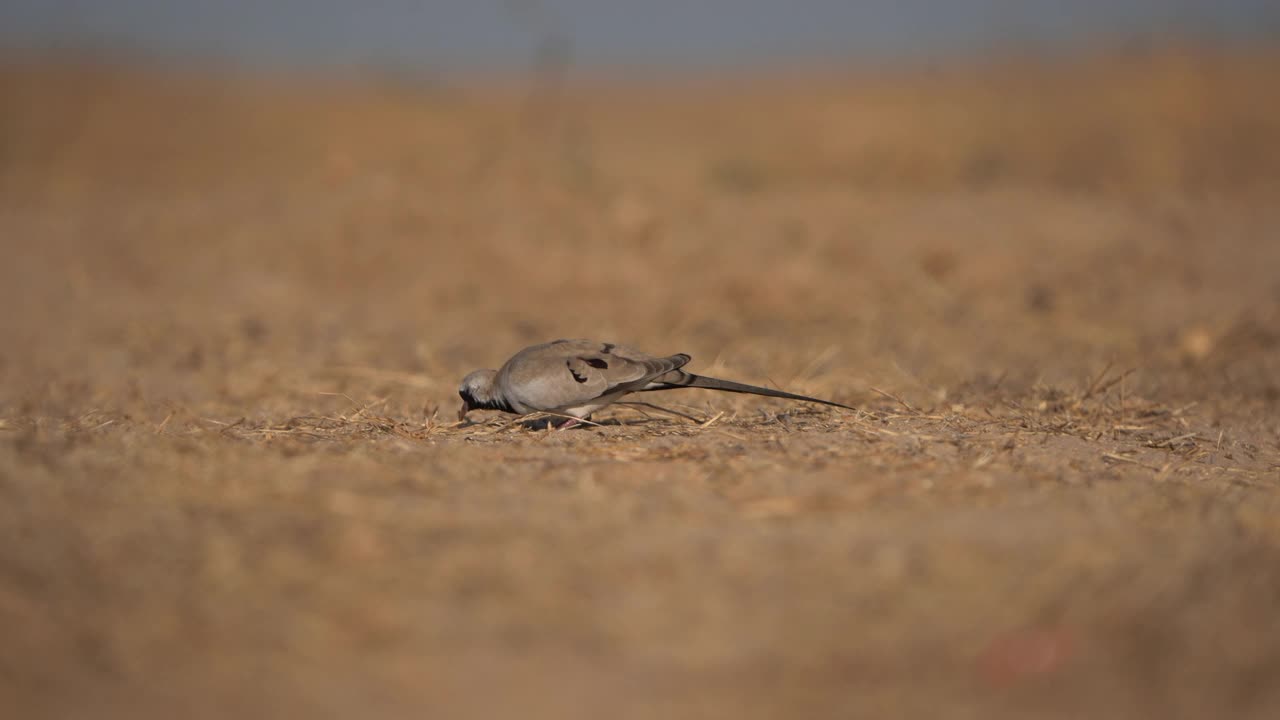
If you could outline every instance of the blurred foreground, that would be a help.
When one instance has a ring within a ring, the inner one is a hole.
[[[1280,136],[1279,55],[1168,51],[1052,63],[1011,61],[815,77],[590,88],[450,87],[387,78],[304,82],[13,60],[0,67],[0,506],[0,704],[16,717],[679,717],[1280,717]],[[866,408],[859,414],[698,391],[652,398],[707,422],[618,409],[606,428],[535,434],[498,419],[453,427],[457,379],[534,342],[575,335],[631,343],[656,353],[690,352],[693,371],[825,396]]]

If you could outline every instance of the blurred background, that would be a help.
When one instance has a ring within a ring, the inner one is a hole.
[[[355,4],[329,0],[226,1],[86,0],[9,0],[0,10],[0,41],[11,48],[120,51],[165,57],[263,64],[396,67],[428,72],[512,69],[549,54],[587,69],[728,67],[940,57],[1013,46],[1044,49],[1172,36],[1230,41],[1265,39],[1280,30],[1280,8],[1265,0],[1128,0],[1063,3],[1050,0],[958,0],[946,3],[923,2],[804,0],[796,3],[720,0],[693,4],[664,0],[649,2],[595,2],[571,0],[490,0],[485,2],[384,0]]]
[[[839,382],[864,387],[875,373],[897,373],[909,394],[1003,372],[1027,382],[1074,378],[1103,358],[1204,345],[1242,322],[1197,275],[1210,267],[1258,280],[1248,307],[1271,306],[1256,229],[1199,234],[1188,197],[1246,226],[1280,178],[1280,127],[1267,86],[1276,57],[1277,7],[1261,1],[860,3],[384,2],[10,2],[0,5],[0,179],[12,256],[7,287],[12,334],[72,365],[121,368],[86,347],[120,360],[119,342],[96,342],[124,317],[152,316],[129,332],[223,314],[223,325],[281,326],[255,335],[300,364],[366,365],[375,347],[400,371],[426,372],[445,388],[459,368],[488,356],[472,327],[490,327],[504,349],[549,336],[619,334],[641,341],[691,342],[690,351],[719,357],[736,338],[775,339],[800,333],[849,353],[837,366],[875,368]],[[599,314],[571,326],[514,298],[577,296],[594,291]],[[1017,323],[1072,351],[1029,365],[1026,340],[1004,332]],[[993,355],[971,360],[940,349],[976,336]],[[191,352],[210,362],[236,344],[223,341]],[[48,369],[50,359],[27,353],[12,361]],[[1145,310],[1157,296],[1171,311],[1154,315]],[[181,372],[168,389],[193,392]],[[701,314],[683,311],[690,297],[704,303]],[[1115,257],[1144,270],[1121,275]],[[167,373],[148,373],[139,383],[164,383]],[[309,342],[322,356],[291,355]],[[143,344],[175,345],[164,332]]]
[[[1280,3],[1251,0],[783,2],[2,0],[0,11],[0,712],[19,717],[925,717],[1280,718],[1280,173]],[[693,371],[835,399],[862,409],[842,414],[737,395],[675,394],[663,400],[707,424],[617,412],[628,424],[561,433],[529,433],[496,417],[454,426],[458,379],[534,343],[575,335],[694,355]]]

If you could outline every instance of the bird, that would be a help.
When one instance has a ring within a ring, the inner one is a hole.
[[[542,412],[565,416],[567,420],[560,427],[570,427],[631,393],[690,388],[699,388],[810,402],[856,411],[853,407],[832,401],[690,373],[682,369],[693,358],[683,353],[659,357],[625,345],[582,339],[561,339],[524,348],[498,368],[475,370],[464,377],[457,391],[463,402],[458,414],[461,423],[472,410],[495,410],[518,415]]]

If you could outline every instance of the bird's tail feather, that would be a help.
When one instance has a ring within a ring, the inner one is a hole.
[[[685,388],[697,388],[708,389],[817,403],[855,411],[856,408],[832,401],[777,390],[698,375],[682,371],[677,371],[665,375],[642,389],[644,391],[652,391]]]

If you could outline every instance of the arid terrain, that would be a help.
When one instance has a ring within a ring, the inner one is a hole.
[[[331,77],[19,57],[0,62],[0,713],[11,718],[1280,718],[1280,94],[1280,51],[1166,47],[1050,60],[1030,57],[748,76],[560,82],[554,75],[463,81],[354,73]],[[623,407],[596,417],[602,426],[538,432],[493,412],[455,423],[460,377],[556,337],[586,337],[693,356],[691,371],[835,399],[860,411],[693,390],[644,397],[689,417]]]

